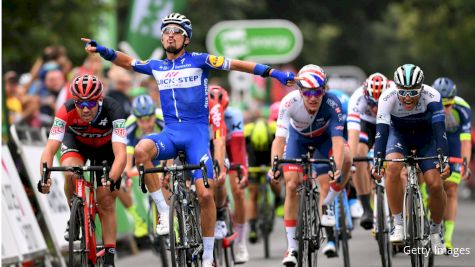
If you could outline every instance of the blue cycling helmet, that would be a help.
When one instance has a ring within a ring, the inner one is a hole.
[[[457,89],[455,83],[450,79],[446,77],[438,77],[434,82],[432,86],[434,88],[441,94],[441,98],[454,98],[457,94]]]
[[[135,98],[134,99],[132,105],[132,111],[133,115],[139,118],[141,117],[153,115],[155,112],[156,107],[152,99],[149,95],[141,95]]]
[[[344,114],[346,114],[348,113],[348,109],[349,101],[350,97],[344,92],[340,90],[336,89],[331,89],[327,92],[334,94],[340,100]]]
[[[409,89],[413,89],[422,87],[423,79],[424,81],[424,76],[423,72],[420,67],[417,66],[412,64],[406,64],[397,68],[397,69],[394,74],[394,81],[396,85],[400,88]]]
[[[192,34],[192,25],[190,20],[183,15],[179,13],[170,13],[169,15],[162,19],[161,30],[166,26],[169,24],[175,24],[179,25],[184,29],[186,33],[188,38],[191,40]]]

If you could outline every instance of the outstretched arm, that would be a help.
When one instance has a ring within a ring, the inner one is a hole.
[[[293,86],[298,78],[296,78],[294,74],[290,72],[285,72],[275,69],[274,69],[269,66],[248,61],[244,61],[240,60],[232,59],[230,69],[245,72],[250,73],[264,77],[272,77],[278,80],[283,84],[289,86]]]
[[[94,40],[86,38],[81,38],[81,40],[87,44],[85,48],[86,52],[91,53],[98,53],[105,59],[110,61],[114,64],[124,68],[128,70],[132,70],[132,63],[134,59],[128,55],[122,52],[113,50],[113,49],[105,47],[100,45]]]

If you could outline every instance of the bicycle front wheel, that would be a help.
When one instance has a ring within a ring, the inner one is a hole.
[[[186,255],[186,250],[183,243],[185,239],[184,228],[183,213],[181,204],[178,200],[177,195],[173,194],[171,200],[170,205],[169,220],[170,232],[169,236],[170,244],[171,259],[172,267],[185,267],[187,262]]]
[[[421,235],[422,231],[421,226],[421,217],[422,215],[420,211],[419,197],[415,188],[409,188],[407,196],[408,222],[409,245],[412,252],[415,247],[416,253],[411,253],[411,266],[415,267],[419,267],[428,266],[424,264],[425,258],[423,253],[418,252],[423,251],[423,247]]]
[[[377,207],[376,208],[377,216],[376,221],[377,219],[377,238],[380,255],[381,257],[382,267],[391,267],[392,264],[391,259],[391,245],[389,241],[389,231],[387,221],[387,214],[385,214],[385,205],[386,205],[384,197],[384,190],[382,186],[376,186],[376,199],[377,197],[376,203]]]
[[[69,229],[69,262],[68,266],[87,266],[88,260],[88,249],[85,238],[86,234],[86,230],[83,206],[83,203],[81,199],[73,196],[72,203],[70,212]]]
[[[260,229],[262,234],[264,247],[264,255],[267,260],[270,256],[270,240],[269,240],[272,229],[274,223],[275,211],[275,207],[271,202],[271,198],[269,194],[271,194],[270,189],[267,184],[260,184],[259,187],[259,193],[258,191],[260,201],[259,206],[259,211],[258,216],[261,217],[260,222]]]
[[[346,216],[345,204],[344,199],[346,192],[344,189],[343,191],[341,191],[338,197],[339,199],[339,208],[338,212],[339,212],[338,218],[339,222],[339,234],[340,236],[339,241],[340,241],[342,245],[341,244],[343,255],[344,267],[349,267],[350,265],[349,253],[348,236],[348,230]]]
[[[308,229],[307,220],[308,216],[306,199],[307,193],[307,189],[304,185],[300,191],[299,209],[296,233],[296,237],[298,241],[298,267],[304,267],[310,266],[308,260],[308,254],[310,253],[308,245],[308,239],[306,233]]]

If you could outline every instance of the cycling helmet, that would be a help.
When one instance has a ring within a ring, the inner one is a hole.
[[[152,99],[149,95],[141,95],[139,96],[134,98],[132,105],[132,111],[133,115],[139,118],[141,117],[153,115],[155,112],[156,107]]]
[[[386,90],[389,86],[389,82],[386,76],[378,72],[374,73],[369,76],[364,84],[364,94],[366,98],[367,99],[376,103],[377,103],[379,98],[384,90]]]
[[[191,41],[192,33],[192,25],[190,20],[183,15],[179,13],[172,13],[162,19],[161,30],[166,26],[169,24],[176,24],[181,26],[185,31],[187,35],[187,36]]]
[[[394,74],[394,81],[399,88],[409,89],[414,88],[420,88],[422,85],[424,79],[424,75],[422,70],[418,66],[411,64],[406,64],[397,68],[397,69]]]
[[[220,104],[223,108],[224,111],[227,107],[229,103],[229,97],[227,92],[223,87],[216,85],[210,85],[209,88],[209,102],[210,100],[209,106],[213,106],[217,104]]]
[[[317,65],[309,64],[310,65],[306,65],[300,69],[297,76],[302,79],[297,81],[297,85],[300,87],[309,88],[314,88],[323,87],[326,85],[327,79],[326,75],[323,69]]]
[[[268,120],[271,121],[277,121],[279,112],[280,105],[280,101],[276,102],[274,102],[269,108],[269,115]]]
[[[70,89],[72,95],[75,100],[85,101],[88,100],[97,100],[102,97],[103,87],[102,83],[97,77],[93,75],[86,74],[76,77],[71,84]]]
[[[446,77],[438,77],[434,82],[432,86],[434,88],[441,94],[441,98],[452,98],[456,96],[457,94],[457,89],[455,83],[450,79]]]

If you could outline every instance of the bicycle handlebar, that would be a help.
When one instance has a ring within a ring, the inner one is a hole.
[[[240,164],[231,164],[229,168],[229,170],[235,170],[237,171],[238,181],[239,183],[242,179],[242,165]]]
[[[304,154],[301,158],[291,159],[278,159],[278,158],[277,154],[274,158],[273,163],[272,170],[274,173],[274,177],[275,181],[278,177],[275,176],[275,172],[277,171],[278,165],[287,163],[304,165],[307,164],[313,164],[322,163],[331,165],[332,173],[336,173],[336,164],[334,160],[334,157],[330,157],[330,159],[319,159],[309,158],[305,155]]]
[[[381,171],[384,162],[397,162],[410,164],[414,164],[419,161],[427,160],[436,159],[439,161],[439,172],[442,173],[445,167],[448,162],[448,157],[444,156],[443,155],[442,150],[438,147],[437,152],[438,153],[436,156],[418,157],[415,156],[415,151],[413,151],[413,155],[405,156],[404,158],[388,159],[383,159],[381,156],[381,152],[378,152],[378,156],[374,159],[375,161],[376,171],[378,175],[381,175]]]
[[[144,179],[145,174],[149,173],[165,173],[169,172],[173,173],[179,171],[197,170],[200,169],[202,173],[204,185],[207,188],[209,188],[209,184],[207,175],[207,171],[206,164],[202,160],[199,165],[176,165],[166,166],[154,167],[145,169],[142,163],[138,165],[138,170],[139,176],[140,186],[143,193],[147,193],[147,190],[145,186]]]

